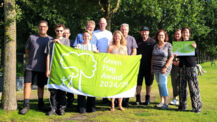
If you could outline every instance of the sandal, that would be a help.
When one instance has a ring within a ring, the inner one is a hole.
[[[110,111],[115,111],[115,109],[116,108],[112,107],[111,106]]]
[[[118,108],[120,109],[118,110],[124,111],[125,110],[122,106]]]

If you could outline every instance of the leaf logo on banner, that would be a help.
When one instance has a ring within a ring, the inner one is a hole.
[[[61,56],[60,63],[62,68],[65,69],[73,69],[71,75],[68,76],[68,77],[70,80],[67,86],[71,85],[72,88],[73,86],[73,79],[79,77],[79,84],[78,88],[81,92],[82,91],[81,84],[82,80],[82,76],[89,79],[93,77],[97,68],[97,62],[94,58],[94,56],[88,53],[80,53],[80,54],[76,52],[72,51],[71,52],[62,54]],[[63,81],[65,85],[67,80],[64,76],[61,80]],[[92,67],[87,70],[84,70],[88,67]],[[75,60],[79,58],[84,60],[80,61],[82,60]],[[72,59],[73,57],[73,61]]]

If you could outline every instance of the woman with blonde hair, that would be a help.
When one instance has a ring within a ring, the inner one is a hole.
[[[117,32],[116,30],[113,34],[113,40],[112,45],[109,46],[107,52],[110,53],[114,54],[127,55],[126,39],[125,38],[122,33],[122,32],[117,30]],[[124,108],[122,106],[122,99],[124,98],[118,98],[118,106],[120,110],[124,110]],[[115,111],[115,98],[112,98],[111,101],[111,111]]]

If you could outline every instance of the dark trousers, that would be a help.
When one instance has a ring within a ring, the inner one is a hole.
[[[179,95],[179,91],[180,77],[180,67],[176,67],[174,64],[172,67],[171,73],[171,77],[173,92],[173,96],[174,98],[178,96]]]
[[[199,86],[198,81],[198,77],[196,71],[196,67],[183,67],[182,69],[181,76],[179,97],[180,99],[180,103],[179,108],[182,109],[186,108],[187,100],[187,85],[188,83],[190,94],[192,106],[192,109],[195,110],[201,110],[202,106],[202,104],[200,96]]]
[[[78,108],[81,109],[79,108],[84,108],[88,110],[86,111],[91,111],[91,109],[95,109],[95,102],[96,98],[94,97],[87,97],[87,103],[86,100],[86,96],[78,95],[78,100],[77,98],[78,102]]]
[[[66,105],[66,99],[65,95],[66,97],[66,92],[61,90],[53,89],[49,89],[50,93],[50,103],[51,109],[57,110],[58,109],[65,109]]]
[[[72,104],[74,100],[74,94],[68,92],[66,93],[67,99],[67,104]]]

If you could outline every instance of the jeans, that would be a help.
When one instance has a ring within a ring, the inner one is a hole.
[[[155,74],[156,82],[157,80],[159,90],[160,96],[168,96],[167,83],[167,79],[168,75],[167,74],[163,74],[159,72],[156,72]]]

